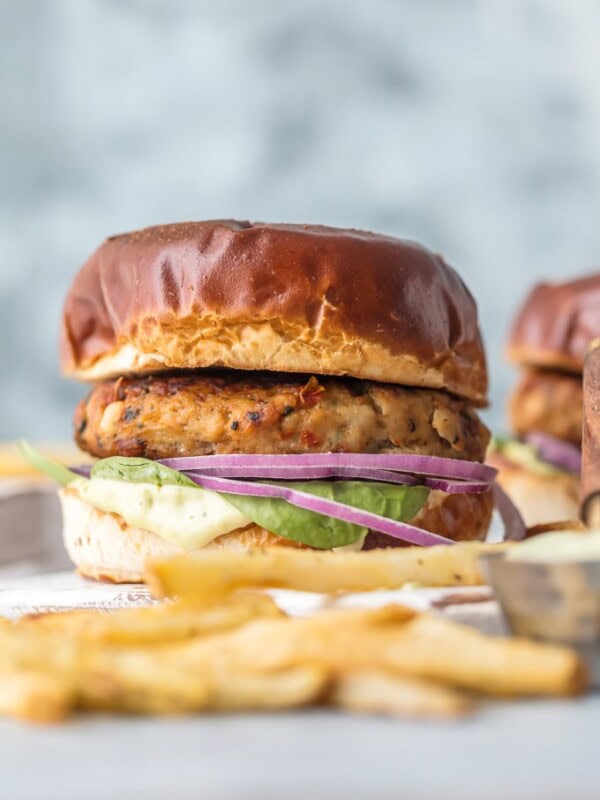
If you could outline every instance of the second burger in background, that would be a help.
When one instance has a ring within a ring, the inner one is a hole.
[[[499,469],[498,481],[515,502],[528,526],[559,520],[576,519],[578,515],[582,425],[582,372],[585,355],[591,341],[600,336],[600,273],[596,273],[562,283],[543,283],[533,288],[516,318],[509,342],[508,353],[510,360],[520,368],[521,377],[509,401],[509,416],[514,438],[494,438],[487,461]]]

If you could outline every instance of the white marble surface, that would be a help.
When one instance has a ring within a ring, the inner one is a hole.
[[[600,785],[597,765],[600,722],[600,696],[579,701],[511,703],[488,706],[473,720],[458,723],[404,722],[383,719],[350,717],[331,712],[315,711],[276,715],[235,715],[222,717],[161,720],[89,718],[47,730],[0,721],[0,795],[7,800],[112,800],[118,798],[133,800],[311,800],[545,800],[598,800]]]

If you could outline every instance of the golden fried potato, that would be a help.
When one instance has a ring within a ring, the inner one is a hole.
[[[126,648],[92,645],[85,648],[76,674],[73,678],[77,688],[78,704],[84,708],[123,711],[135,713],[173,715],[200,711],[209,707],[211,696],[210,679],[205,670],[199,668],[191,670],[162,655],[159,648]]]
[[[156,597],[198,597],[222,594],[241,586],[281,588],[318,592],[361,591],[399,588],[409,581],[424,586],[455,586],[478,585],[484,583],[478,564],[479,556],[510,545],[469,542],[448,546],[392,548],[360,552],[338,553],[275,547],[249,552],[214,550],[150,561],[147,565],[145,579]]]
[[[452,718],[462,716],[470,712],[473,707],[473,702],[463,694],[435,683],[416,678],[401,676],[377,670],[366,670],[349,673],[339,676],[330,695],[329,700],[333,705],[352,712],[387,715],[405,718],[421,718],[425,717]]]
[[[212,673],[209,706],[214,711],[275,710],[303,706],[317,701],[323,696],[330,683],[330,672],[326,667],[315,664],[307,664],[276,672],[260,673],[245,671],[233,671],[214,669]]]
[[[63,677],[41,670],[12,670],[0,669],[0,715],[17,718],[24,721],[40,723],[53,723],[65,719],[70,713],[74,705],[75,695],[71,683]]]
[[[382,641],[382,660],[393,669],[492,695],[574,695],[582,692],[587,685],[587,675],[581,659],[574,650],[562,646],[538,643],[524,638],[488,636],[468,626],[428,614],[416,615],[395,637]]]
[[[369,612],[334,611],[313,618],[270,620],[257,620],[234,632],[180,646],[179,657],[189,663],[198,663],[227,654],[228,659],[240,669],[267,671],[289,668],[306,662],[326,665],[337,675],[359,670],[381,669],[495,695],[570,695],[582,691],[586,684],[586,676],[580,659],[574,651],[564,647],[540,644],[523,639],[490,637],[466,626],[429,615],[411,612],[404,617],[377,618],[376,613],[369,619]]]
[[[269,596],[257,593],[244,593],[228,598],[220,603],[204,604],[194,600],[160,604],[154,606],[123,609],[109,612],[72,611],[57,613],[50,613],[25,617],[22,624],[41,629],[75,635],[85,640],[137,645],[172,642],[201,636],[238,627],[253,619],[260,617],[281,617],[283,613]]]

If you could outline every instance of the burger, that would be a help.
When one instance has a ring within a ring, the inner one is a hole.
[[[493,440],[488,461],[499,469],[498,480],[518,507],[527,525],[531,526],[557,520],[569,520],[578,518],[582,428],[582,376],[584,357],[591,341],[600,335],[600,274],[596,273],[562,283],[542,283],[533,288],[517,316],[509,340],[508,357],[520,369],[520,379],[509,401],[510,425],[514,436]]]
[[[92,384],[74,414],[74,434],[78,446],[97,460],[92,470],[69,470],[34,459],[61,482],[65,545],[77,569],[85,576],[120,582],[141,580],[145,558],[207,548],[253,549],[268,546],[362,549],[485,538],[494,504],[490,483],[494,472],[483,464],[490,434],[476,412],[486,403],[487,373],[475,302],[459,276],[441,257],[416,244],[373,233],[318,226],[209,221],[159,226],[108,238],[75,276],[63,310],[60,359],[64,375]]]

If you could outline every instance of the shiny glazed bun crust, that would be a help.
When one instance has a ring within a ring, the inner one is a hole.
[[[64,309],[61,339],[61,363],[64,374],[84,380],[97,380],[119,375],[220,366],[235,369],[339,375],[448,391],[482,405],[486,403],[487,373],[475,302],[456,272],[437,255],[416,244],[372,233],[316,226],[282,225],[228,221],[212,221],[165,225],[109,238],[91,257],[73,281]]]
[[[535,286],[526,299],[516,319],[509,342],[508,354],[515,364],[562,369],[581,374],[585,355],[591,341],[600,337],[600,273],[596,273],[563,283],[546,283]]]

